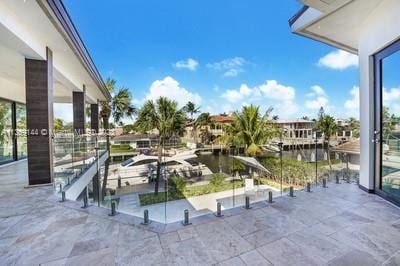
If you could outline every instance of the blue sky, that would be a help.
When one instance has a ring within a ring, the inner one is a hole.
[[[119,1],[93,0],[82,1],[74,0],[63,0],[76,26],[103,78],[111,77],[117,80],[117,85],[130,88],[136,106],[140,107],[145,99],[153,99],[161,95],[167,95],[182,104],[188,100],[196,101],[203,111],[214,113],[228,112],[240,109],[242,105],[253,103],[265,109],[272,105],[280,118],[298,118],[304,115],[315,116],[320,106],[324,106],[327,112],[339,117],[358,116],[358,76],[357,57],[337,50],[331,47],[291,33],[287,21],[302,6],[295,0],[272,1],[258,0],[250,1],[214,0],[190,1],[174,0],[170,1],[150,0]]]

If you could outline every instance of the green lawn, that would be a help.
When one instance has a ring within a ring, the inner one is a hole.
[[[111,153],[118,153],[131,152],[135,151],[130,145],[126,144],[122,144],[120,145],[111,145],[110,150]]]
[[[168,197],[164,191],[158,193],[158,195],[155,195],[154,192],[142,194],[139,195],[140,202],[141,206],[150,205],[160,203],[167,201],[172,201],[186,198],[208,194],[218,192],[229,190],[233,188],[240,188],[244,186],[243,181],[239,180],[233,182],[231,181],[225,181],[218,186],[214,186],[210,184],[198,186],[188,187],[182,192],[175,189],[168,190]]]

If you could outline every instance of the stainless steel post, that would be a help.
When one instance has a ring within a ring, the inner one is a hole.
[[[222,217],[223,215],[222,216],[221,204],[219,201],[217,204],[217,210],[216,217]]]
[[[269,191],[269,198],[268,202],[271,203],[273,203],[273,195],[272,191]]]
[[[250,198],[251,197],[247,196],[245,198],[245,209],[250,209],[251,208],[250,205]]]
[[[290,197],[294,197],[294,190],[293,186],[290,186],[289,195]]]
[[[189,212],[186,208],[184,211],[184,219],[182,223],[184,226],[190,225],[191,223],[189,221]]]
[[[144,218],[142,223],[140,224],[146,225],[150,224],[149,215],[149,213],[147,209],[145,210],[144,211]]]
[[[116,205],[115,201],[111,201],[111,214],[110,212],[109,216],[115,216],[116,214]]]
[[[311,183],[309,182],[307,182],[307,188],[306,186],[307,192],[311,192]]]

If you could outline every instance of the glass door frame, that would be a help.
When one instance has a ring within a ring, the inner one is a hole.
[[[383,125],[382,127],[383,93],[383,86],[382,63],[385,58],[387,58],[400,50],[400,40],[398,40],[373,55],[373,63],[374,85],[374,98],[373,102],[374,106],[374,133],[373,131],[374,138],[371,143],[374,147],[374,176],[374,192],[383,198],[395,204],[400,206],[400,198],[395,197],[382,189],[382,177],[383,151],[382,146],[383,144],[382,139]]]
[[[12,158],[8,160],[2,161],[1,160],[0,165],[4,165],[9,163],[27,158],[26,156],[24,157],[18,157],[18,147],[16,131],[17,121],[16,106],[17,104],[26,105],[23,103],[14,101],[4,98],[0,97],[0,102],[5,102],[11,104],[11,110],[12,136],[12,145],[13,143],[12,152]]]

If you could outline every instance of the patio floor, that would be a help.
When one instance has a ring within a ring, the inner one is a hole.
[[[140,225],[140,219],[123,214],[112,217],[107,216],[108,210],[94,206],[82,210],[78,202],[59,203],[49,187],[22,189],[0,189],[0,265],[203,265],[221,264],[226,265],[400,265],[400,209],[372,194],[365,193],[354,184],[338,184],[332,184],[326,189],[319,188],[310,193],[303,192],[297,193],[295,198],[283,197],[278,199],[272,204],[260,203],[254,204],[251,210],[240,208],[225,211],[223,219],[208,215],[192,219],[193,225],[184,227],[179,223],[164,225],[154,222],[148,226]]]

